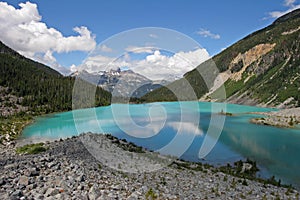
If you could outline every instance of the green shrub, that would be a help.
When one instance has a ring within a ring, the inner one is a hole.
[[[148,200],[152,200],[157,199],[157,195],[155,193],[152,188],[150,188],[145,195],[145,198]]]
[[[28,144],[21,147],[18,147],[16,150],[17,153],[20,154],[37,154],[43,152],[47,150],[48,149],[43,146],[45,144],[43,143],[38,143],[34,144]]]

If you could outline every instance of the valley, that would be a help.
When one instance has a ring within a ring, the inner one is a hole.
[[[116,51],[103,44],[95,48],[96,38],[86,27],[74,27],[79,36],[65,37],[53,28],[49,28],[40,22],[34,38],[41,38],[49,33],[61,39],[56,44],[59,48],[52,47],[45,52],[27,52],[26,48],[15,50],[0,40],[0,198],[7,199],[120,199],[198,199],[299,199],[300,178],[299,167],[300,135],[300,8],[282,14],[266,27],[249,34],[203,62],[192,70],[183,64],[184,70],[174,67],[177,61],[176,56],[185,55],[189,58],[195,58],[193,51],[181,51],[163,54],[155,48],[155,41],[160,39],[158,35],[152,33],[147,35],[153,42],[146,44],[152,48],[128,47],[124,49],[138,49],[134,56],[141,60],[132,62],[137,65],[143,62],[148,69],[163,65],[177,73],[186,72],[181,76],[169,73],[171,79],[152,79],[129,68],[130,55],[126,53],[123,61],[120,66],[108,67],[104,70],[101,62],[111,62],[113,57],[99,55],[92,58],[99,63],[88,66],[100,70],[77,70],[81,64],[71,66],[73,73],[63,74],[53,68],[61,69],[62,66],[53,64],[61,60],[53,58],[59,54],[72,52],[79,55],[79,51],[89,52],[98,48],[103,55]],[[221,36],[202,29],[196,35],[218,40]],[[27,41],[23,40],[9,41],[9,44],[22,44]],[[31,19],[31,26],[25,30],[31,30],[34,20],[41,19],[39,15]],[[41,62],[52,61],[52,68]],[[154,68],[157,74],[166,70]],[[23,22],[14,29],[26,26]],[[73,56],[78,63],[81,57]],[[41,33],[43,28],[47,28],[47,32]],[[34,48],[45,48],[42,44]],[[2,7],[8,5],[0,1]],[[24,8],[29,3],[19,5]],[[69,41],[75,41],[71,45],[67,45]],[[89,43],[90,47],[84,46],[85,42]],[[7,40],[8,33],[2,37]],[[29,59],[33,55],[38,57]]]

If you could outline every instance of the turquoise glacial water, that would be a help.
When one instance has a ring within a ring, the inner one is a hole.
[[[31,141],[41,141],[58,139],[77,135],[83,132],[108,133],[135,143],[151,150],[158,151],[162,153],[174,155],[190,161],[198,161],[203,160],[199,158],[199,150],[204,144],[205,136],[209,135],[207,141],[214,141],[214,139],[218,139],[215,145],[209,153],[205,156],[204,161],[214,165],[222,165],[242,159],[249,158],[256,161],[261,169],[259,176],[266,177],[273,175],[284,183],[300,186],[300,173],[299,169],[300,163],[300,128],[292,129],[258,125],[249,123],[250,118],[262,117],[260,115],[252,114],[250,112],[265,112],[272,111],[272,109],[238,105],[202,102],[164,102],[162,103],[138,104],[115,104],[111,106],[79,110],[38,117],[34,123],[24,129],[22,138]],[[209,128],[222,128],[221,134],[219,138],[215,135],[208,134]],[[233,113],[233,116],[227,116],[216,114],[222,110],[228,112]]]

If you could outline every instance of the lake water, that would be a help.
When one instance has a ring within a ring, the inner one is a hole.
[[[259,175],[263,177],[268,177],[272,175],[282,180],[282,182],[299,186],[300,184],[300,173],[299,169],[300,163],[300,129],[296,129],[278,128],[269,126],[265,126],[249,123],[249,119],[262,116],[248,113],[251,112],[270,111],[273,109],[238,105],[202,102],[165,102],[163,103],[139,104],[140,105],[115,104],[111,106],[79,110],[49,115],[42,117],[38,117],[34,123],[24,129],[22,138],[33,142],[64,138],[77,135],[83,132],[106,133],[110,133],[119,138],[123,138],[154,151],[159,151],[165,154],[175,155],[190,161],[200,161],[199,155],[199,151],[204,142],[209,129],[217,127],[222,128],[221,134],[219,138],[215,135],[206,138],[208,142],[215,139],[216,144],[212,149],[205,157],[205,162],[215,165],[222,165],[242,159],[249,158],[257,162],[261,170]],[[233,113],[233,116],[227,116],[216,114],[222,110],[228,112]],[[221,115],[224,120],[224,126],[223,121],[219,119]],[[217,116],[217,120],[213,119]]]

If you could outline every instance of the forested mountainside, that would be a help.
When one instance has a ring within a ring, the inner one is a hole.
[[[227,101],[234,103],[269,106],[286,107],[295,107],[300,106],[300,9],[297,9],[277,19],[269,26],[261,30],[254,32],[226,49],[217,55],[211,60],[200,65],[195,69],[185,74],[183,79],[178,80],[165,87],[153,91],[142,97],[142,101],[173,101],[178,99],[167,87],[172,89],[176,93],[184,88],[185,85],[191,85],[195,92],[197,99],[212,101],[224,101],[224,99],[219,99],[220,88],[219,90],[214,83],[216,77],[215,72],[203,73],[209,76],[210,81],[205,81],[198,72],[204,70],[212,64],[208,63],[213,61],[221,73],[217,77],[222,77],[226,91]],[[184,98],[178,97],[182,100],[196,100],[192,95]]]
[[[42,64],[26,58],[10,48],[1,42],[0,43],[0,95],[1,93],[0,103],[1,115],[6,116],[22,112],[42,113],[46,113],[69,110],[72,109],[72,92],[75,78],[69,77],[65,77],[56,71]],[[101,88],[97,88],[96,95],[96,106],[106,105],[110,104],[111,94]]]

